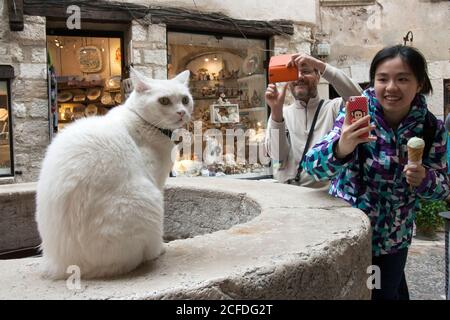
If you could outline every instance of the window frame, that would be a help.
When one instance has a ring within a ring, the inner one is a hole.
[[[0,82],[4,81],[5,83],[6,81],[7,98],[7,102],[8,122],[8,136],[9,144],[10,166],[10,170],[9,174],[4,174],[0,173],[0,178],[14,177],[14,162],[13,139],[13,131],[12,114],[12,110],[11,106],[12,102],[11,91],[11,84],[12,78],[0,77]]]

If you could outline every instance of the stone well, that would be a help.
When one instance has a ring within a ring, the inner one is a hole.
[[[81,280],[81,289],[70,289],[65,281],[53,281],[42,279],[40,275],[41,258],[28,258],[13,260],[0,260],[0,299],[367,299],[371,296],[366,284],[369,275],[365,272],[371,263],[371,240],[369,219],[360,211],[349,207],[345,202],[331,197],[324,191],[314,190],[264,181],[250,181],[221,178],[171,178],[168,182],[166,196],[165,236],[168,241],[165,254],[156,260],[143,265],[133,272],[124,276],[106,280]]]

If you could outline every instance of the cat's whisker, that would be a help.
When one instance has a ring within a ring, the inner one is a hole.
[[[161,120],[157,122],[150,122],[150,124],[159,128],[159,126],[162,124],[163,125],[166,123],[162,120]]]

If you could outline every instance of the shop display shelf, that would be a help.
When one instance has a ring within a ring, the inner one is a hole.
[[[255,108],[250,108],[240,109],[239,112],[251,112],[260,111],[264,111],[267,109],[264,107],[257,107]]]

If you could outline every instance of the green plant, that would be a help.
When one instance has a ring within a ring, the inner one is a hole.
[[[438,200],[420,200],[420,209],[417,213],[416,218],[416,225],[418,230],[424,234],[433,236],[438,229],[444,224],[444,220],[438,214],[449,210],[446,201]]]

